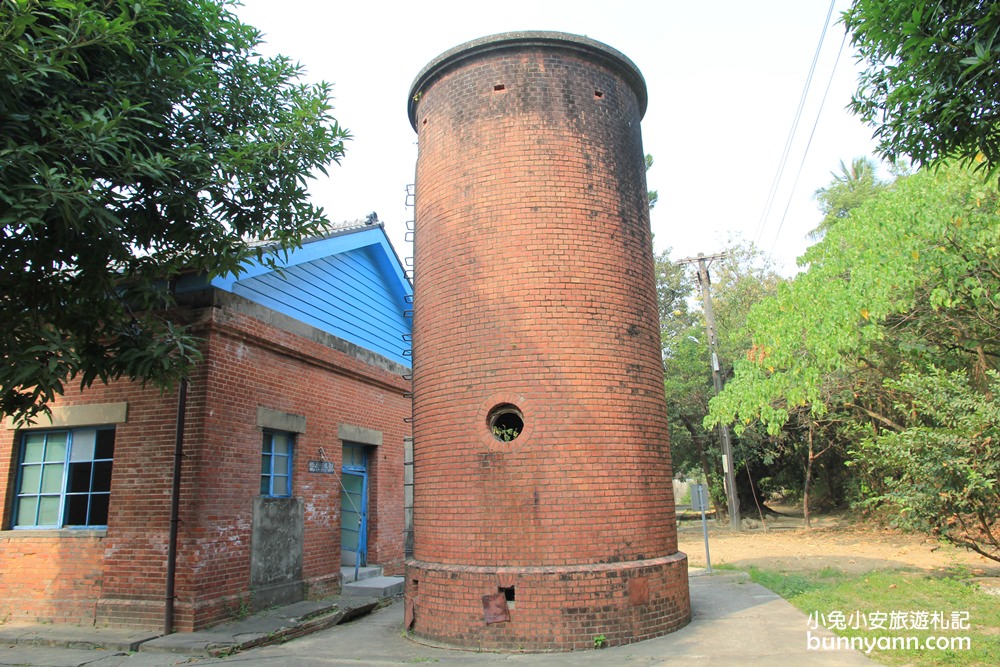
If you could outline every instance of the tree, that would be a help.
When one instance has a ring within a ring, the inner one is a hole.
[[[962,534],[940,530],[944,536],[964,544],[988,537],[998,518],[988,496],[999,492],[993,481],[981,486],[982,520],[966,501],[934,504],[926,493],[919,502],[901,494],[897,479],[932,475],[935,480],[954,478],[944,447],[970,447],[965,481],[996,480],[990,455],[996,425],[992,407],[1000,356],[1000,192],[970,170],[945,162],[937,168],[901,178],[839,222],[803,257],[808,269],[752,310],[747,320],[754,341],[721,395],[711,403],[707,427],[723,419],[742,430],[760,422],[775,437],[793,420],[820,425],[843,424],[848,432],[836,434],[851,451],[864,496],[880,506],[917,513],[905,516],[907,525],[934,525],[933,511],[967,522]],[[970,415],[969,404],[977,401],[984,406],[982,414]],[[993,527],[975,533],[972,522]],[[940,493],[956,492],[962,483],[957,482]],[[888,458],[887,447],[906,447]],[[958,373],[958,378],[945,381],[943,373]],[[937,395],[944,403],[932,404],[929,397]]]
[[[306,186],[312,172],[341,159],[348,134],[331,116],[330,85],[298,83],[302,68],[283,57],[259,57],[260,32],[236,19],[231,0],[146,0],[134,3],[73,0],[0,0],[0,193],[0,316],[5,324],[0,339],[0,410],[19,419],[32,417],[76,378],[82,386],[126,376],[165,387],[180,378],[198,357],[197,342],[182,324],[163,314],[173,303],[169,287],[182,270],[211,276],[236,273],[250,260],[274,261],[258,242],[267,239],[273,252],[286,251],[327,224],[322,212],[308,202]]]
[[[874,478],[875,493],[867,500],[868,507],[888,503],[899,510],[895,515],[900,525],[930,532],[1000,563],[1000,381],[1000,373],[988,372],[989,391],[977,391],[964,371],[949,372],[932,367],[928,372],[906,372],[897,380],[888,381],[889,386],[900,393],[899,412],[909,416],[907,427],[900,431],[889,431],[862,441],[857,452],[859,464],[866,475]]]
[[[689,303],[694,287],[683,266],[670,259],[671,250],[667,249],[655,257],[661,340],[661,349],[665,374],[665,389],[673,464],[676,471],[684,473],[699,471],[709,480],[712,476],[706,455],[707,447],[706,434],[700,423],[706,411],[711,383],[706,381],[708,364],[707,349],[701,342],[704,338],[703,328],[695,313],[690,312]]]
[[[852,160],[850,168],[841,160],[839,173],[831,172],[833,179],[830,184],[816,191],[814,197],[818,202],[821,211],[825,216],[817,228],[810,232],[811,237],[818,240],[836,223],[849,215],[850,211],[874,196],[885,184],[876,178],[876,163],[872,159],[863,157]]]
[[[647,193],[649,208],[653,209],[658,201],[658,191],[654,190],[648,190]],[[647,172],[653,165],[653,158],[651,154],[647,154],[644,156],[645,164],[645,168]]]
[[[708,410],[708,402],[714,391],[707,333],[700,313],[689,309],[692,295],[700,294],[694,274],[670,259],[668,251],[657,257],[657,272],[668,419],[671,427],[671,450],[675,469],[702,477],[710,484],[712,499],[717,508],[727,506],[722,481],[721,454],[717,433],[703,427],[702,421]],[[731,239],[724,250],[726,258],[714,263],[711,269],[713,297],[721,373],[724,377],[730,374],[732,359],[744,349],[742,331],[746,314],[751,305],[773,291],[780,280],[762,251],[750,243]],[[742,506],[751,506],[754,502],[750,485],[738,483]],[[746,467],[740,462],[739,472]]]
[[[1000,106],[996,92],[1000,86],[1000,4],[981,0],[952,0],[930,3],[920,0],[856,0],[842,16],[860,59],[868,62],[851,105],[856,114],[875,126],[879,153],[891,161],[907,155],[919,165],[936,164],[948,157],[977,161],[993,175],[1000,167]]]

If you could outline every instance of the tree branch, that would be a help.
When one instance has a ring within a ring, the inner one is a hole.
[[[844,403],[844,407],[851,408],[859,410],[874,419],[892,428],[897,431],[902,431],[907,428],[882,415],[872,411],[862,406],[851,403]]]

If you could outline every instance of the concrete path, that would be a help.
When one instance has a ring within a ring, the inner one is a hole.
[[[0,625],[0,665],[29,665],[39,667],[160,667],[183,664],[210,664],[319,667],[418,664],[452,665],[509,664],[568,666],[661,666],[692,665],[733,666],[777,665],[858,666],[875,664],[859,652],[842,650],[830,651],[809,650],[807,645],[808,617],[790,604],[740,573],[691,576],[692,623],[671,635],[631,645],[591,651],[550,654],[500,654],[444,649],[423,645],[405,637],[401,631],[404,606],[397,602],[349,623],[329,627],[284,643],[247,649],[228,657],[213,658],[142,650],[132,654],[119,650],[46,647],[7,643],[8,632]],[[204,643],[203,632],[161,638],[182,637],[190,644]],[[813,636],[831,636],[824,631],[811,630]]]

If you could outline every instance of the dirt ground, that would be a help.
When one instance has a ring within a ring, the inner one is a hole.
[[[975,553],[934,539],[864,525],[851,520],[845,513],[812,515],[812,530],[805,529],[801,508],[772,505],[783,516],[767,519],[765,530],[758,518],[752,521],[753,527],[737,533],[730,531],[728,522],[722,525],[709,518],[709,552],[713,566],[724,563],[743,568],[751,565],[789,572],[820,570],[829,566],[852,574],[888,569],[917,568],[933,572],[957,568],[965,569],[969,575],[987,585],[995,583],[1000,587],[1000,564]],[[680,551],[687,553],[691,567],[704,567],[706,562],[705,543],[700,515],[679,512],[681,519],[678,535]]]

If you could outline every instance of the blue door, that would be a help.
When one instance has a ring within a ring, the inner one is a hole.
[[[341,501],[341,556],[343,565],[363,566],[367,564],[367,531],[368,495],[367,454],[363,445],[345,444],[343,450]]]

